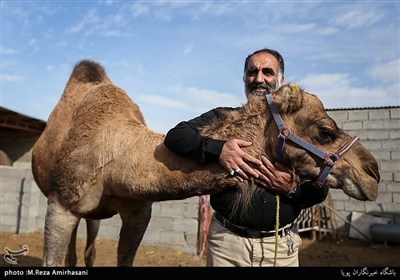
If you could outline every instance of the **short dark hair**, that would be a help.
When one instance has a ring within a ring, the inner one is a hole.
[[[258,53],[263,52],[268,53],[272,55],[277,59],[278,63],[278,71],[280,71],[283,76],[284,74],[284,60],[281,54],[277,51],[272,49],[264,48],[254,52],[246,57],[244,65],[244,71],[245,75],[246,73],[248,62],[252,56]]]

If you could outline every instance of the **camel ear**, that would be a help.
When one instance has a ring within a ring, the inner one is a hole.
[[[302,105],[304,97],[304,91],[296,84],[289,83],[280,87],[277,91],[273,93],[275,102],[277,106],[280,113],[291,113],[299,110]]]

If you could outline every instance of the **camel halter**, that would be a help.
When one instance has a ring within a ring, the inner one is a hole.
[[[285,126],[281,117],[274,102],[271,94],[267,94],[266,97],[269,107],[279,130],[279,138],[277,162],[282,162],[283,150],[286,139],[290,140],[296,144],[300,146],[311,153],[317,156],[324,161],[325,167],[322,171],[317,180],[313,184],[320,187],[323,185],[326,179],[337,160],[338,160],[354,146],[360,139],[356,136],[352,137],[341,146],[335,153],[331,152],[324,152],[300,137],[292,133],[290,129]]]
[[[279,131],[279,140],[277,152],[277,161],[282,163],[283,151],[286,139],[290,140],[303,148],[307,151],[317,156],[324,161],[325,166],[318,179],[312,184],[321,187],[323,185],[326,179],[337,160],[350,150],[359,140],[357,136],[351,138],[342,145],[337,152],[333,153],[331,152],[325,153],[316,147],[300,137],[292,133],[290,129],[285,126],[271,94],[265,95],[266,99]],[[276,199],[276,210],[275,239],[274,266],[276,265],[277,258],[278,236],[279,222],[280,200],[278,193],[275,197]]]

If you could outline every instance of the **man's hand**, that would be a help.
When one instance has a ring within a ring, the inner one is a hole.
[[[261,166],[262,162],[258,159],[248,154],[240,149],[243,147],[247,147],[252,145],[252,143],[244,140],[237,139],[233,139],[226,142],[223,147],[220,156],[219,161],[221,166],[227,170],[227,172],[234,171],[234,175],[239,181],[248,180],[250,176],[258,178],[260,173],[250,166]]]
[[[254,180],[258,183],[280,194],[287,194],[291,191],[297,186],[298,182],[297,176],[292,172],[291,172],[285,167],[281,164],[277,162],[274,166],[265,156],[260,156],[263,164],[258,167],[257,170],[259,176]]]

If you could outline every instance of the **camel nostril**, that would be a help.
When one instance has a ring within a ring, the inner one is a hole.
[[[380,181],[380,174],[378,169],[378,165],[377,164],[373,164],[371,165],[367,165],[365,169],[366,173],[372,177],[379,183]]]

